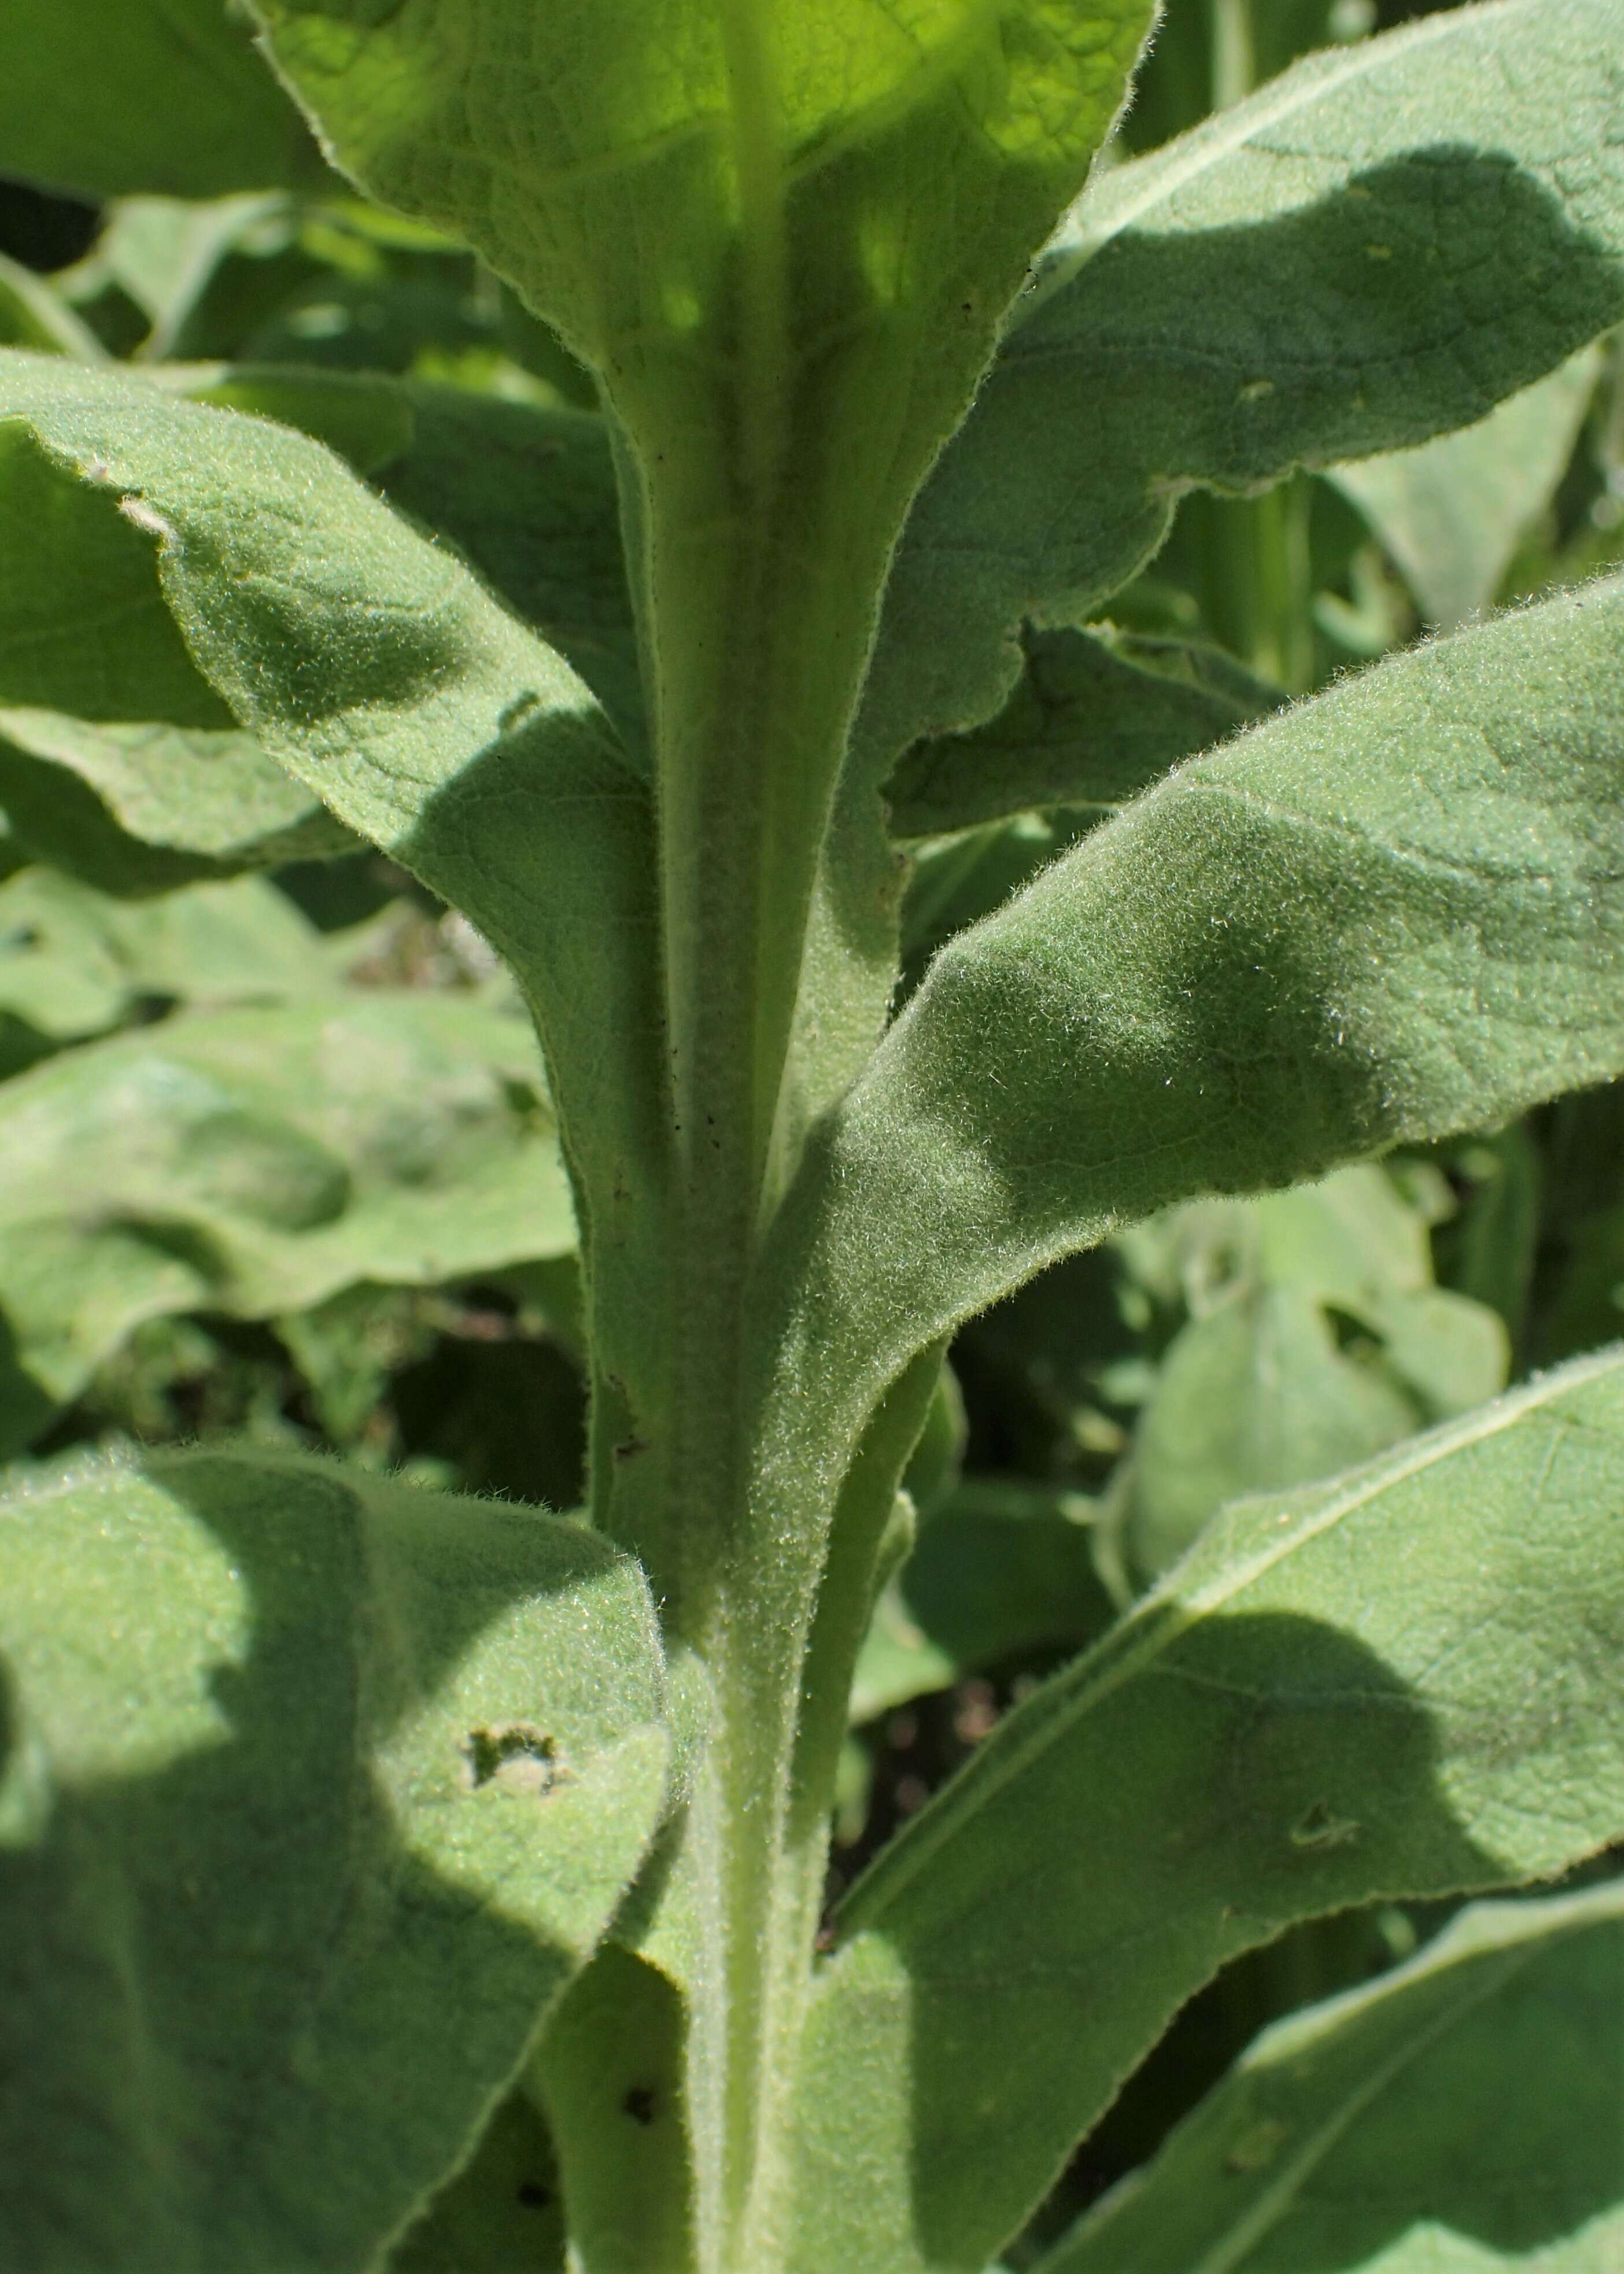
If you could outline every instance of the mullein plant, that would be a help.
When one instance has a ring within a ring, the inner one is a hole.
[[[598,410],[536,409],[493,477],[470,396],[447,480],[412,472],[431,419],[405,387],[0,354],[0,695],[22,713],[230,736],[244,792],[299,793],[460,909],[504,957],[535,1019],[579,1237],[590,1392],[590,1507],[577,1518],[446,1495],[301,1457],[207,1449],[88,1465],[19,1485],[2,1525],[0,2262],[24,2274],[984,2274],[1183,2003],[1230,1957],[1334,1909],[1548,1882],[1624,1835],[1624,1354],[1602,1352],[1323,1484],[1232,1503],[1094,1648],[1030,1695],[823,1918],[828,1832],[857,1650],[915,1520],[903,1482],[955,1329],[1051,1262],[1181,1197],[1270,1189],[1624,1073],[1624,578],[1597,582],[1397,656],[1216,743],[1209,674],[1115,638],[1107,614],[1194,487],[1239,494],[1469,425],[1624,319],[1624,0],[1489,0],[1314,56],[1152,154],[1099,164],[1154,26],[1154,0],[256,0],[260,62],[231,45],[218,86],[295,178],[319,164],[267,61],[339,170],[380,205],[474,248],[592,378]],[[1618,2066],[1624,1897],[1608,1881],[1472,1909],[1396,1973],[1275,2027],[1140,2173],[1049,2248],[1044,2274],[1504,2264],[1598,2269],[1624,2246]],[[898,1014],[898,910],[915,842],[1057,806],[1110,816],[939,954]],[[360,416],[398,422],[382,495],[344,462]]]

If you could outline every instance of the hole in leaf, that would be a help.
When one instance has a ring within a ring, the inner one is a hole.
[[[496,1781],[511,1791],[540,1796],[549,1791],[563,1773],[553,1739],[528,1723],[515,1722],[473,1728],[463,1747],[470,1788],[477,1790]]]

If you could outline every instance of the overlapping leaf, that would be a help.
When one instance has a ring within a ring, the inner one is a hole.
[[[5,1344],[0,1394],[6,1449],[16,1450],[143,1318],[199,1308],[259,1318],[303,1308],[359,1281],[420,1285],[570,1251],[575,1241],[569,1195],[530,1031],[522,1020],[447,995],[352,992],[171,1020],[71,1052],[0,1088],[0,1318]]]
[[[1006,700],[1018,659],[1010,644],[1022,618],[1046,609],[1088,610],[1126,581],[1162,541],[1180,490],[1195,484],[1241,491],[1289,472],[1417,443],[1481,418],[1497,402],[1553,369],[1624,313],[1624,8],[1620,0],[1492,0],[1304,61],[1256,94],[1158,153],[1101,176],[1071,216],[1032,315],[1011,333],[966,423],[942,458],[914,512],[891,580],[865,733],[881,770],[914,738],[983,721]]]
[[[1126,2181],[1040,2263],[1040,2274],[1299,2274],[1309,2265],[1330,2274],[1416,2274],[1452,2263],[1484,2270],[1538,2266],[1552,2274],[1598,2274],[1624,2247],[1624,2093],[1616,2051],[1624,2025],[1624,1895],[1616,1881],[1587,1893],[1545,1901],[1472,1906],[1410,1963],[1374,1984],[1275,2025],[1169,2141],[1150,2166]]]
[[[257,2274],[361,2274],[448,2170],[511,2080],[540,2015],[590,1954],[639,1859],[663,1803],[665,1756],[658,1641],[639,1575],[583,1529],[530,1511],[431,1495],[308,1460],[198,1454],[91,1470],[0,1506],[0,1656],[7,1706],[0,1784],[1,2221],[13,2259],[34,2274],[227,2267]]]
[[[325,169],[298,113],[252,48],[248,25],[222,0],[77,0],[70,11],[45,0],[14,0],[6,19],[6,71],[0,87],[0,154],[6,171],[93,198],[154,191],[192,199],[314,181]]]
[[[1553,1873],[1616,1838],[1624,1824],[1624,1706],[1613,1670],[1624,1635],[1624,1542],[1595,1517],[1624,1490],[1624,1359],[1616,1351],[1567,1369],[1325,1487],[1232,1505],[1158,1591],[1094,1652],[1016,1712],[853,1890],[812,2013],[799,2104],[803,2211],[795,2268],[974,2274],[1039,2199],[1070,2150],[1184,1999],[1227,1958],[1300,1919],[1383,1894],[1440,1894]]]
[[[1049,870],[1009,906],[947,948],[828,1127],[782,1236],[773,1291],[808,1272],[776,1391],[794,1442],[834,1444],[914,1352],[1050,1260],[1179,1196],[1296,1182],[1390,1141],[1475,1126],[1624,1067],[1624,857],[1619,788],[1624,772],[1624,583],[1613,580],[1384,664],[1185,767]]]

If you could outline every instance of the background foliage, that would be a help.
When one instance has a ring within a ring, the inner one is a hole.
[[[375,853],[334,852],[333,825],[295,784],[267,776],[205,691],[161,755],[195,782],[184,830],[142,804],[145,766],[111,636],[105,719],[66,718],[53,704],[49,645],[15,579],[0,602],[0,1450],[15,1481],[49,1480],[86,1447],[193,1442],[326,1449],[357,1473],[569,1508],[581,1492],[584,1411],[572,1225],[544,1085],[517,992],[479,935]],[[922,1529],[883,1596],[858,1668],[832,1894],[1044,1674],[1098,1635],[1229,1499],[1323,1478],[1624,1331],[1624,1090],[1607,1088],[1270,1198],[1179,1206],[1044,1276],[959,1334],[910,1480]],[[947,935],[989,909],[1175,757],[1432,629],[1624,562],[1624,350],[1609,339],[1462,435],[1242,498],[1188,497],[1165,547],[1082,638],[1038,633],[1015,703],[1041,706],[1061,785],[1068,707],[1109,699],[1113,671],[1160,677],[1167,700],[1139,770],[1080,806],[1033,784],[1031,809],[1011,820],[966,812],[953,775],[964,749],[921,745],[898,781],[897,824],[918,853],[905,923],[911,986]],[[154,186],[109,138],[100,178],[64,178],[43,140],[44,96],[15,83],[0,103],[0,167],[61,183],[61,194],[0,184],[0,340],[86,363],[124,360],[320,434],[402,508],[445,514],[459,403],[546,412],[584,494],[610,480],[584,376],[475,258],[343,192],[252,80],[240,132]],[[1435,1969],[1360,1993],[1344,2024],[1361,2046],[1477,1968],[1511,1999],[1516,1905],[1456,1951],[1444,1906],[1386,1906],[1301,1928],[1232,1966],[1189,2007],[1094,2135],[1010,2263],[1023,2265],[1118,2175],[1143,2161],[1263,2024],[1432,1951]],[[1175,0],[1123,139],[1148,150],[1308,49],[1429,10],[1292,0],[1250,10]],[[613,561],[509,549],[484,569],[512,581],[612,710],[635,707]],[[1255,2135],[1286,2023],[1175,2144],[1186,2174]],[[1065,2274],[1115,2265],[1109,2233],[1065,2260]],[[501,2135],[485,2150],[528,2171],[541,2144]],[[1584,1967],[1578,1931],[1541,1965]],[[105,609],[117,621],[119,561],[109,555]]]

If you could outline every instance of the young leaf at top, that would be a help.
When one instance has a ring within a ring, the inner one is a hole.
[[[1016,660],[1009,644],[1023,617],[1048,610],[1087,613],[1130,578],[1163,540],[1180,491],[1195,484],[1242,492],[1290,472],[1407,446],[1478,419],[1499,401],[1552,370],[1624,315],[1624,0],[1490,0],[1313,57],[1162,150],[1100,176],[1069,218],[1031,315],[1011,330],[971,414],[919,499],[890,584],[863,734],[879,773],[916,736],[977,725],[1006,699]]]
[[[799,2091],[802,2222],[796,2274],[843,2266],[865,2274],[975,2274],[1040,2200],[1071,2150],[1183,2002],[1229,1958],[1302,1919],[1381,1896],[1436,1896],[1556,1873],[1618,1837],[1624,1822],[1624,1700],[1613,1670],[1624,1639],[1624,1528],[1596,1522],[1624,1493],[1624,1359],[1616,1350],[1569,1367],[1326,1486],[1231,1505],[1161,1587],[1095,1649],[1007,1717],[958,1778],[883,1854],[842,1906],[838,1948],[816,1990]]]
[[[4,26],[5,71],[0,78],[0,154],[5,171],[89,198],[156,192],[188,199],[319,182],[327,169],[296,109],[252,49],[248,24],[226,0],[9,0]]]
[[[1599,2274],[1624,2251],[1624,2090],[1617,2052],[1624,2029],[1624,1888],[1617,1881],[1564,1898],[1471,1906],[1410,1962],[1375,1983],[1269,2028],[1229,2075],[1173,2134],[1148,2168],[1131,2175],[1038,2264],[1043,2274],[1299,2274],[1310,2265],[1328,2274],[1425,2274],[1455,2263],[1480,2274],[1538,2265],[1544,2274]]]
[[[180,2265],[251,2274],[362,2274],[450,2168],[511,2080],[541,2015],[591,1952],[640,1859],[665,1797],[659,1645],[638,1572],[580,1527],[527,1510],[427,1494],[313,1460],[199,1453],[93,1469],[0,1504],[0,1666],[7,1706],[0,1787],[1,2225],[12,2262],[34,2274],[170,2274]]]

